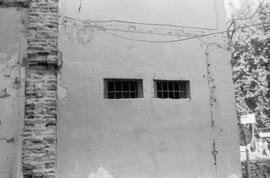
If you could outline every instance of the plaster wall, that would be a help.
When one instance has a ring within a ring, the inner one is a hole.
[[[133,13],[132,8],[123,8],[132,4],[135,9],[141,7],[141,1],[124,1],[118,8],[112,0],[107,2],[93,1],[88,5],[85,0],[79,13],[77,2],[66,0],[61,7],[61,17],[70,16],[76,19],[72,28],[68,28],[64,23],[60,23],[59,42],[59,49],[62,53],[63,63],[58,84],[59,111],[58,128],[57,162],[58,166],[57,176],[68,178],[74,177],[103,178],[208,178],[235,178],[241,176],[238,138],[230,63],[230,53],[214,44],[226,45],[226,41],[220,36],[215,36],[193,39],[172,43],[151,43],[124,39],[93,28],[85,27],[75,24],[80,19],[96,19],[107,20],[115,15],[121,20],[136,20],[151,23],[164,23],[152,13],[157,10],[153,2],[148,1],[151,5],[146,4],[148,13],[144,15]],[[179,25],[188,25],[199,27],[202,23],[205,28],[218,27],[218,31],[225,30],[225,21],[223,0],[216,1],[218,24],[213,18],[213,11],[195,7],[189,9],[188,14],[195,14],[189,17],[185,12],[185,8],[189,6],[190,1],[180,1],[184,5],[172,11],[164,10],[163,19],[169,19],[173,16],[182,17],[175,23]],[[104,78],[130,78],[143,79],[143,87],[144,97],[136,99],[124,99],[114,100],[104,99]],[[154,98],[153,79],[184,80],[190,80],[191,98],[175,100]],[[91,3],[103,8],[111,7],[117,12],[122,8],[126,11],[117,13],[101,11],[90,5]],[[130,33],[124,37],[140,39],[152,38],[148,35]],[[215,6],[215,2],[204,0],[202,6],[211,9]],[[154,39],[166,40],[172,38],[162,35],[156,35]],[[206,18],[203,24],[198,14],[204,14]],[[157,2],[162,8],[162,1]],[[161,31],[153,27],[157,33]],[[172,29],[164,29],[169,33]]]
[[[21,103],[23,94],[23,67],[21,67],[21,63],[24,49],[23,51],[24,46],[22,34],[21,32],[23,28],[22,21],[25,16],[25,10],[13,8],[0,8],[0,177],[3,178],[18,177],[17,174],[19,168],[20,160],[20,136],[19,138],[20,130],[20,118],[23,111],[21,107]]]
[[[114,19],[126,21],[130,21],[143,23],[164,24],[173,24],[177,25],[186,26],[206,28],[216,28],[217,19],[216,14],[218,8],[216,1],[222,2],[219,0],[203,0],[199,1],[195,0],[184,1],[174,0],[167,0],[166,2],[162,0],[135,0],[87,0],[77,1],[67,0],[65,1],[61,1],[62,11],[64,14],[73,17],[80,17],[80,19],[106,20],[110,20]],[[199,23],[203,21],[203,24]],[[78,12],[80,7],[80,12]],[[170,13],[168,16],[168,12]]]

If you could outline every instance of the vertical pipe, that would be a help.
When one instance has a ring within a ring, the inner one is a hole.
[[[249,151],[247,147],[246,150],[246,164],[247,174],[247,178],[251,178],[250,171],[249,157]]]

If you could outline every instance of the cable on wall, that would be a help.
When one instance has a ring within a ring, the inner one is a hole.
[[[151,23],[147,23],[131,21],[118,20],[114,19],[106,20],[94,20],[86,19],[88,20],[77,19],[72,17],[66,16],[63,17],[66,19],[70,19],[83,22],[94,23],[124,23],[138,25],[156,26],[167,27],[171,27],[184,28],[191,29],[208,30],[218,30],[215,28],[210,28],[200,27],[184,26],[173,24],[161,24]]]
[[[206,34],[202,35],[196,35],[192,37],[180,39],[170,40],[156,40],[158,41],[147,40],[131,38],[120,35],[119,35],[112,33],[104,31],[103,32],[119,38],[128,40],[144,42],[155,43],[166,43],[177,42],[189,40],[198,38],[210,36],[224,33],[228,33],[228,30],[224,30],[226,31],[221,31],[213,33]],[[270,26],[270,23],[261,23],[259,24],[247,25],[244,27],[240,27],[236,29],[231,30],[231,31],[240,29],[249,27],[254,26],[258,26],[265,25]]]

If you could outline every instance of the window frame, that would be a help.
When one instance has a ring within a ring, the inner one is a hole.
[[[143,79],[125,78],[105,78],[103,79],[104,85],[104,89],[103,93],[104,95],[104,99],[111,99],[115,100],[120,99],[135,99],[142,98],[144,97],[143,90]],[[111,82],[134,82],[136,83],[135,88],[136,88],[134,92],[136,92],[135,97],[130,97],[131,96],[130,93],[134,91],[131,91],[130,88],[130,83],[129,86],[129,90],[125,91],[124,89],[123,91],[123,85],[125,84],[121,84],[121,90],[115,90],[115,88],[114,87],[114,91],[110,91],[108,88],[108,83]],[[113,98],[110,98],[109,96],[109,92],[115,92],[114,93],[114,95],[116,95],[116,93],[121,93],[121,97],[119,98],[118,98],[115,96]],[[125,92],[129,93],[129,97],[124,97],[123,98]]]
[[[190,81],[188,80],[169,80],[159,79],[155,79],[154,81],[153,79],[154,89],[154,98],[163,99],[172,99],[176,100],[183,99],[191,99],[190,86]],[[163,83],[167,83],[168,90],[167,88],[166,92],[167,90],[167,97],[165,97],[164,98],[164,93],[162,93],[163,96],[161,97],[157,96],[159,95],[158,92],[159,92],[158,87],[158,83],[165,84]],[[175,95],[176,91],[174,89],[172,90],[170,90],[168,86],[169,84],[173,84],[173,88],[175,88],[174,85],[174,84],[179,83],[179,88],[178,90],[179,94],[179,98],[177,97],[176,99]],[[185,84],[185,93],[186,97],[181,97],[180,92],[181,92],[180,88],[182,87],[180,86],[183,81]],[[174,96],[175,97],[170,97],[170,92],[172,92]]]

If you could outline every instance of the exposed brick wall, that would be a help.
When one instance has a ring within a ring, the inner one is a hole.
[[[17,7],[28,8],[29,6],[29,0],[1,0],[0,3],[0,7]]]
[[[250,166],[251,178],[270,178],[270,160],[264,159],[262,160],[258,160],[250,161]],[[243,178],[247,178],[246,162],[242,162],[242,170]]]
[[[24,178],[33,177],[40,177],[51,178],[56,177],[56,137],[57,109],[57,68],[58,59],[57,55],[58,11],[58,0],[31,0],[29,8],[29,22],[27,26],[28,34],[27,40],[28,44],[27,51],[27,69],[25,93],[25,114],[23,136],[22,161],[22,169]]]
[[[58,33],[58,0],[33,0],[30,2],[29,15],[29,24],[27,29],[30,36],[28,39],[28,50],[27,52],[28,58],[27,60],[28,64],[32,65],[46,63],[44,64],[57,65],[57,45],[58,37],[57,39]]]

